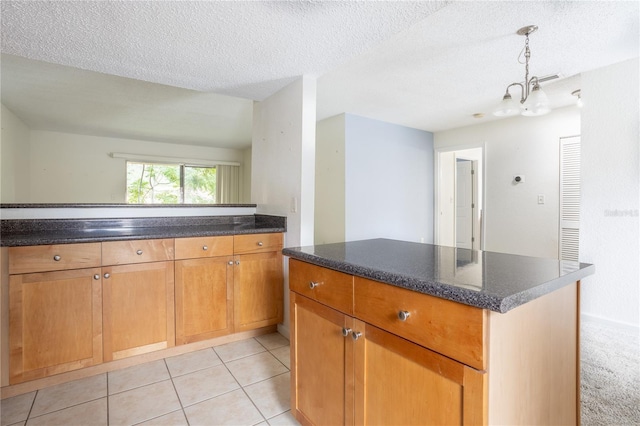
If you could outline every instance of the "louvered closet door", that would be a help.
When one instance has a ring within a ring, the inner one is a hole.
[[[579,261],[579,230],[580,208],[580,136],[560,138],[560,220],[559,251],[561,260],[566,260]]]

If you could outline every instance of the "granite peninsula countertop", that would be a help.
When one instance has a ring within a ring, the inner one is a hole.
[[[583,278],[596,272],[594,265],[577,262],[457,248],[385,239],[368,240],[301,247],[284,248],[283,254],[289,257],[357,276],[363,277],[476,307],[503,313]]]
[[[136,218],[87,219],[16,219],[0,221],[0,246],[22,246],[128,240],[212,236],[286,232],[286,217],[255,214],[253,215],[223,216],[152,217]]]

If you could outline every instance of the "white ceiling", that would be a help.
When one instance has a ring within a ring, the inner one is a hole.
[[[531,73],[537,75],[559,74],[561,78],[543,85],[556,108],[575,101],[570,92],[578,88],[580,73],[639,56],[639,2],[614,1],[417,2],[375,1],[38,1],[2,1],[2,102],[32,128],[222,147],[246,147],[250,145],[252,100],[262,100],[304,74],[318,77],[318,120],[345,112],[435,132],[479,122],[471,114],[485,113],[484,121],[495,119],[490,114],[509,83],[524,79],[524,66],[517,61],[525,39],[515,33],[522,25],[537,24],[540,29],[531,36]]]

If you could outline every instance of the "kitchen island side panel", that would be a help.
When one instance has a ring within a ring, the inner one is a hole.
[[[579,423],[580,396],[579,389],[579,324],[578,293],[580,283],[576,282],[516,308],[505,314],[489,311],[489,366],[488,370],[489,384],[489,424],[567,425]]]

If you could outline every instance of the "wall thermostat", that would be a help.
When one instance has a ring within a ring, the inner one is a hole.
[[[513,180],[516,184],[520,183],[524,183],[525,181],[525,176],[523,175],[515,175],[514,177],[513,175]]]

